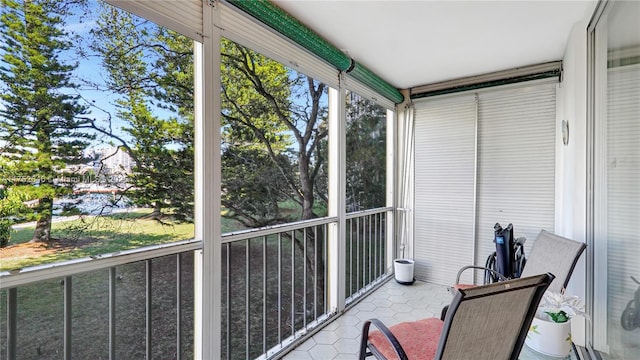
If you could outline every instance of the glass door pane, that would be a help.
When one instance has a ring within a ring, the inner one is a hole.
[[[640,193],[640,26],[637,20],[640,15],[640,2],[616,1],[610,3],[596,29],[596,92],[595,145],[596,149],[595,186],[595,252],[594,321],[594,347],[603,353],[603,359],[636,359],[640,351],[640,284],[633,280],[640,281]]]

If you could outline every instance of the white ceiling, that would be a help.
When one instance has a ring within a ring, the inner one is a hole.
[[[272,0],[277,5],[394,86],[401,89],[452,79],[562,59],[569,36],[574,24],[581,22],[586,27],[597,2],[580,0],[564,1],[405,1],[382,0],[384,1]]]

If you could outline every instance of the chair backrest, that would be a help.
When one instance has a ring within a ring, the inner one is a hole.
[[[524,343],[530,325],[542,296],[554,277],[551,273],[533,276],[459,290],[450,304],[444,323],[435,359],[472,359],[476,360],[517,359]]]
[[[521,276],[524,277],[549,272],[555,275],[556,279],[549,287],[549,291],[554,292],[559,292],[566,287],[577,262],[580,256],[586,248],[586,244],[553,234],[545,230],[541,230],[534,243],[528,257]]]

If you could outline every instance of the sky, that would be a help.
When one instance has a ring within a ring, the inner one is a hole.
[[[111,115],[113,130],[119,136],[127,137],[127,134],[120,129],[125,123],[115,117],[116,110],[113,104],[117,98],[116,94],[106,92],[94,89],[86,85],[86,80],[95,83],[105,85],[104,73],[99,58],[92,56],[87,58],[78,56],[75,46],[60,58],[70,62],[77,62],[78,66],[74,73],[74,81],[80,85],[79,94],[82,97],[84,105],[90,105],[88,116],[95,118],[100,126],[107,126],[109,117]],[[82,45],[91,39],[90,30],[96,26],[96,20],[99,10],[99,6],[96,0],[89,0],[89,12],[85,13],[81,13],[68,19],[64,28],[67,32],[78,35],[82,38],[76,45],[82,46],[88,51],[88,47]],[[106,147],[111,140],[99,135],[91,147],[96,148]]]
[[[78,93],[82,98],[84,104],[90,106],[88,116],[96,119],[99,126],[108,127],[110,117],[113,132],[120,137],[130,141],[130,136],[120,129],[127,124],[116,116],[117,110],[114,103],[118,98],[117,94],[99,90],[87,85],[88,81],[105,87],[106,83],[106,72],[102,67],[100,58],[96,56],[79,57],[75,48],[68,51],[61,58],[71,62],[77,62],[78,66],[74,73],[74,81],[81,86]],[[89,12],[79,13],[68,19],[64,28],[68,32],[78,35],[82,39],[75,44],[81,47],[86,51],[90,51],[86,43],[92,40],[90,30],[96,26],[96,22],[100,9],[98,2],[94,0],[89,0]],[[116,139],[110,139],[103,135],[98,134],[96,141],[92,144],[91,148],[100,148],[108,146],[110,142],[120,145]],[[163,109],[153,108],[155,115],[167,117],[176,115]]]
[[[96,119],[97,126],[107,127],[110,117],[113,131],[119,137],[130,140],[129,135],[120,129],[127,124],[116,116],[117,110],[114,104],[118,98],[117,94],[99,90],[88,86],[88,82],[95,83],[102,87],[106,86],[106,71],[102,67],[100,58],[93,56],[79,57],[78,52],[78,47],[87,51],[91,51],[87,45],[92,39],[91,29],[96,27],[98,15],[101,7],[97,0],[88,0],[88,9],[84,10],[76,9],[77,13],[67,19],[64,28],[67,32],[77,35],[81,38],[75,43],[75,47],[60,55],[61,60],[66,63],[79,63],[74,73],[73,81],[81,87],[77,90],[67,89],[69,91],[80,95],[82,99],[81,104],[90,106],[86,116]],[[120,146],[118,140],[109,138],[99,133],[97,139],[92,143],[91,148],[99,148],[106,147],[113,143]],[[176,115],[166,110],[156,108],[152,108],[156,115],[165,118]],[[323,101],[327,101],[325,96]]]

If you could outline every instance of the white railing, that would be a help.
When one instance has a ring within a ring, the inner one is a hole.
[[[193,312],[194,252],[202,248],[201,241],[190,240],[16,270],[0,272],[0,326],[7,331],[0,338],[0,352],[8,359],[71,358],[167,358],[184,359],[193,358]],[[337,224],[337,218],[324,218],[224,234],[222,238],[222,339],[223,357],[227,359],[246,359],[275,357],[320,327],[333,315],[328,307],[327,297],[330,286],[327,265],[329,224]],[[391,209],[385,208],[354,213],[347,216],[346,294],[348,303],[361,296],[386,277],[386,222]]]
[[[193,358],[193,253],[202,247],[199,241],[190,240],[130,250],[99,256],[56,263],[0,273],[1,303],[6,310],[0,320],[1,325],[6,331],[0,341],[3,355],[8,359],[38,359],[42,358],[85,359],[163,358],[167,354],[176,359]]]
[[[389,272],[386,265],[387,247],[387,220],[391,215],[392,208],[381,208],[350,213],[346,217],[346,274],[346,301],[347,305],[367,293],[382,280],[384,280]]]
[[[264,228],[257,231],[251,230],[223,235],[222,284],[223,306],[222,311],[223,331],[222,352],[227,359],[251,359],[276,353],[320,323],[327,314],[327,273],[326,262],[329,224],[335,223],[336,218],[322,218]]]

